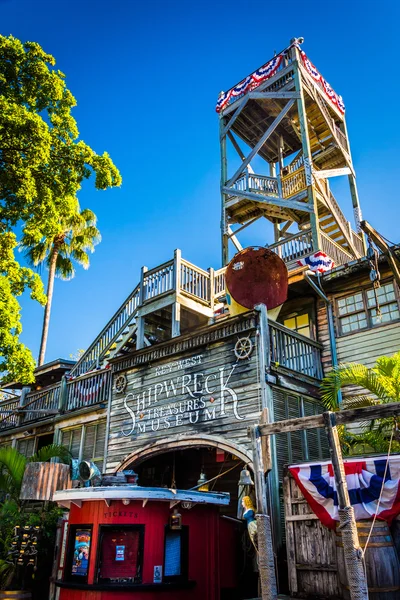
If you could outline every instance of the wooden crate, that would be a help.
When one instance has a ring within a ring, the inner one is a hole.
[[[33,462],[27,464],[22,483],[20,496],[21,500],[30,500],[51,501],[53,496],[53,492],[57,490],[67,489],[71,487],[70,470],[69,465],[57,463],[39,463]]]

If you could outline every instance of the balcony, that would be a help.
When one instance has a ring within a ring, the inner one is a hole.
[[[76,379],[66,380],[38,391],[34,391],[20,397],[13,397],[0,403],[0,431],[21,427],[59,415],[94,406],[104,405],[108,402],[109,387],[111,383],[111,373],[109,369],[104,369],[83,376]]]
[[[0,431],[4,431],[28,426],[38,422],[50,419],[58,415],[70,415],[77,411],[93,408],[106,408],[109,396],[112,379],[110,370],[106,368],[97,370],[71,379],[64,378],[59,384],[53,385],[38,391],[34,391],[20,397],[13,397],[0,403]],[[323,376],[321,357],[322,346],[316,342],[289,329],[275,322],[269,321],[270,350],[270,360],[273,366],[283,368],[296,377],[296,375],[307,376],[317,383]],[[217,276],[213,281],[221,290],[221,279]]]

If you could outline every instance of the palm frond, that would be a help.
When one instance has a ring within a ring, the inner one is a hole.
[[[16,488],[20,488],[25,470],[27,459],[14,448],[8,447],[4,448],[0,448],[0,469],[9,476],[9,480]]]
[[[56,269],[56,274],[58,278],[65,280],[69,280],[73,278],[75,274],[75,270],[72,261],[68,258],[60,254],[57,256]]]
[[[35,454],[29,458],[27,462],[46,462],[53,458],[58,458],[61,462],[66,464],[70,464],[71,458],[71,453],[65,446],[56,444],[51,444],[42,448]]]
[[[338,410],[337,392],[346,385],[356,385],[366,389],[374,395],[378,397],[384,403],[392,400],[388,395],[385,389],[381,384],[379,376],[371,369],[363,365],[354,363],[343,364],[333,368],[323,380],[321,386],[321,395],[324,406],[331,410]]]

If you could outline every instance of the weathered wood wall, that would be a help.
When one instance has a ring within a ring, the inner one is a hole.
[[[292,596],[315,598],[315,597],[336,598],[342,598],[342,591],[339,585],[336,542],[335,532],[325,528],[312,511],[293,478],[287,474],[284,479],[284,494],[289,588]]]
[[[338,318],[336,302],[338,298],[357,292],[362,287],[372,287],[369,277],[369,271],[354,274],[350,277],[343,278],[341,277],[324,284],[325,292],[332,302],[335,319],[335,329],[338,363],[353,362],[358,362],[372,368],[379,356],[395,354],[400,348],[400,322],[393,322],[350,334],[339,336],[337,321]],[[317,308],[318,340],[323,346],[322,355],[323,368],[325,372],[329,371],[332,365],[329,341],[328,323],[325,304],[319,299]],[[387,267],[382,267],[381,272],[382,282],[392,281],[393,277]],[[344,389],[343,396],[349,395],[350,389]],[[350,392],[354,394],[354,388]],[[358,393],[362,393],[361,388]]]
[[[261,410],[255,325],[254,317],[237,320],[240,325],[234,332],[220,328],[219,341],[208,343],[206,337],[198,347],[187,352],[173,352],[173,340],[170,344],[172,351],[162,360],[147,361],[145,365],[125,370],[127,383],[125,391],[119,392],[113,387],[110,420],[107,465],[106,472],[114,472],[128,455],[150,443],[178,435],[205,434],[224,437],[246,450],[250,447],[246,429],[250,423],[257,421]],[[233,350],[239,337],[249,337],[254,347],[248,359],[238,360]]]

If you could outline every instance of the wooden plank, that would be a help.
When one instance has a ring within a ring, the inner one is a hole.
[[[292,518],[293,516],[291,503],[292,499],[290,485],[289,475],[287,473],[283,479],[283,494],[286,525],[286,543],[288,567],[288,580],[290,592],[295,595],[298,591],[298,584],[296,568],[296,546],[293,522]]]
[[[251,192],[237,191],[228,187],[223,187],[222,192],[229,196],[233,196],[238,199],[229,200],[225,204],[226,208],[229,208],[238,203],[242,197],[243,198],[262,204],[268,204],[309,213],[313,212],[307,202],[301,202],[290,199],[286,200],[277,196],[268,196]]]
[[[269,435],[286,432],[301,431],[309,429],[324,427],[324,414],[331,414],[336,422],[336,425],[342,425],[357,422],[377,419],[400,415],[400,403],[391,403],[383,405],[379,405],[361,408],[344,410],[333,413],[325,413],[318,415],[289,419],[268,424],[260,425],[260,431],[262,435]]]

